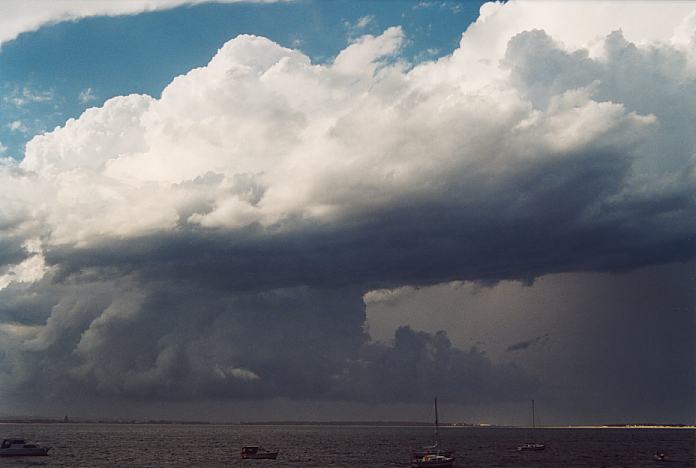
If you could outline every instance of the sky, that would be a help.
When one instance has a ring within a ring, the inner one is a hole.
[[[432,396],[439,397],[443,421],[529,425],[529,400],[535,399],[539,424],[696,423],[696,131],[696,2],[392,1],[80,1],[8,0],[0,5],[0,414],[140,419],[249,420],[430,420]]]

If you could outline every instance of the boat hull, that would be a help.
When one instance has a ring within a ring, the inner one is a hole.
[[[14,457],[37,456],[47,456],[50,448],[45,448],[31,448],[9,449],[0,449],[0,457]]]
[[[268,452],[268,453],[246,454],[242,455],[242,459],[276,459],[278,455],[278,452]]]
[[[451,467],[454,465],[454,458],[447,457],[443,457],[438,459],[431,459],[417,460],[413,460],[411,466],[413,468],[417,468],[426,467],[430,468]]]
[[[427,449],[414,451],[412,454],[412,458],[422,458],[427,455],[441,455],[452,459],[455,452],[454,450],[443,450],[435,449],[437,450]]]

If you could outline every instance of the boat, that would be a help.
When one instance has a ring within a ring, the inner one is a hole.
[[[269,451],[262,448],[258,446],[244,446],[241,450],[241,459],[276,459],[278,455],[279,451]]]
[[[518,451],[540,451],[545,449],[545,444],[537,443],[526,443],[519,446],[517,448]],[[535,416],[535,411],[534,400],[531,401],[532,409],[532,429],[534,435],[536,433]]]
[[[453,451],[449,450],[444,450],[440,448],[439,437],[439,423],[438,418],[437,397],[434,401],[435,412],[434,439],[434,444],[413,452],[412,455],[411,467],[415,468],[426,467],[452,467],[454,463]]]
[[[655,461],[670,461],[670,460],[669,456],[666,453],[662,452],[656,452],[653,457]]]
[[[546,449],[544,444],[534,443],[526,443],[517,447],[518,452],[519,451],[538,451]]]
[[[454,458],[443,455],[437,454],[427,454],[425,456],[413,459],[411,466],[416,468],[425,467],[452,467],[454,462]]]
[[[49,451],[51,450],[51,447],[43,447],[37,444],[24,439],[16,438],[11,438],[7,439],[4,439],[0,445],[0,456],[4,457],[17,456],[47,456]]]

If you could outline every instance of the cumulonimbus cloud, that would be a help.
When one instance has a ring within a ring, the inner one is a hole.
[[[386,369],[417,370],[416,381],[441,371],[479,381],[482,389],[501,385],[518,391],[496,395],[500,399],[527,396],[535,382],[513,367],[493,364],[482,354],[451,349],[448,339],[401,329],[392,345],[369,345],[364,330],[364,294],[370,290],[460,280],[529,279],[550,272],[625,269],[694,257],[696,137],[689,127],[696,117],[696,75],[691,4],[680,2],[669,9],[670,28],[657,27],[646,12],[663,8],[642,2],[625,34],[610,25],[586,33],[558,28],[559,14],[595,18],[597,4],[563,3],[542,15],[537,2],[486,5],[451,56],[412,66],[398,57],[405,32],[394,26],[379,36],[365,36],[342,51],[331,64],[315,65],[305,55],[257,36],[240,36],[226,43],[208,64],[173,80],[158,99],[142,95],[118,96],[28,143],[23,162],[1,164],[3,252],[6,306],[1,309],[6,357],[0,370],[21,388],[44,388],[35,381],[85,385],[97,393],[178,398],[200,396],[370,399],[416,399],[429,393],[420,383],[413,394],[398,395],[381,382]],[[633,8],[630,3],[611,3],[610,9]],[[46,367],[57,355],[60,365]]]

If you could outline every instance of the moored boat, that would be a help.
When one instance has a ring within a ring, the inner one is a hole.
[[[262,448],[258,446],[243,446],[241,452],[241,459],[276,459],[278,455],[279,451],[269,451]]]
[[[534,443],[526,443],[517,447],[518,452],[519,451],[538,451],[546,449],[544,444]]]
[[[423,457],[427,455],[439,454],[448,457],[452,457],[455,451],[451,450],[442,450],[435,446],[425,447],[422,449],[413,451],[412,454],[413,458]]]
[[[413,458],[411,466],[415,468],[426,467],[452,467],[454,462],[454,458],[439,454],[428,454],[417,458]]]
[[[519,446],[517,448],[518,451],[538,451],[545,450],[545,445],[540,443],[532,442],[534,443],[526,443]],[[534,436],[536,432],[535,415],[535,409],[534,400],[531,401],[532,417],[532,432]]]
[[[434,401],[435,411],[435,424],[434,445],[426,447],[421,450],[413,451],[412,456],[411,467],[415,468],[426,467],[434,468],[435,467],[451,467],[454,463],[453,451],[440,449],[439,445],[439,426],[437,402],[437,397]]]
[[[0,445],[0,456],[4,457],[17,456],[46,456],[51,449],[51,447],[44,447],[24,439],[16,438],[11,438],[7,439],[4,439]]]

